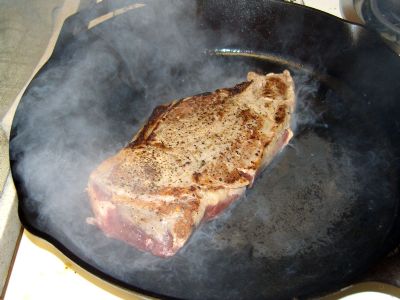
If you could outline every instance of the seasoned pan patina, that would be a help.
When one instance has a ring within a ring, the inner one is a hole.
[[[109,0],[67,19],[52,57],[31,82],[19,104],[13,124],[10,145],[11,168],[18,194],[19,216],[25,228],[50,242],[78,264],[102,278],[126,288],[159,297],[198,299],[285,299],[325,294],[350,284],[399,243],[399,181],[400,135],[398,120],[400,113],[398,79],[400,75],[400,60],[378,36],[362,27],[304,7],[273,1],[205,1],[149,0],[139,8],[130,10],[88,30],[86,26],[91,19],[119,7],[107,7]],[[181,250],[170,258],[159,258],[107,237],[97,227],[86,224],[86,218],[92,214],[86,190],[89,174],[103,161],[125,147],[149,117],[153,109],[171,99],[180,99],[243,81],[250,70],[259,74],[280,73],[286,69],[290,71],[296,87],[296,108],[292,120],[294,135],[290,142],[241,199],[213,221],[201,224]],[[116,1],[121,7],[125,1]]]

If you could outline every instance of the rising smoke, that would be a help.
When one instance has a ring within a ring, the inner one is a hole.
[[[84,222],[91,212],[85,190],[89,174],[101,161],[113,154],[127,143],[157,105],[191,95],[233,85],[244,80],[248,71],[266,72],[284,70],[281,66],[251,58],[212,56],[208,55],[210,44],[225,48],[239,44],[242,37],[233,33],[217,36],[195,22],[196,2],[160,2],[157,6],[146,5],[84,32],[64,47],[32,83],[19,106],[14,124],[13,137],[11,144],[13,159],[18,161],[13,172],[23,180],[29,196],[24,202],[25,210],[38,228],[54,237],[71,251],[100,270],[127,284],[167,295],[204,299],[249,297],[262,294],[266,282],[275,282],[274,273],[284,277],[301,272],[301,267],[285,260],[317,251],[332,244],[336,236],[335,226],[351,208],[356,198],[355,192],[359,184],[350,153],[336,154],[340,152],[330,140],[310,131],[313,126],[320,127],[322,131],[329,127],[324,119],[324,109],[314,109],[321,88],[315,77],[298,69],[291,69],[296,85],[298,107],[294,120],[295,138],[248,192],[246,197],[232,205],[219,219],[201,226],[194,234],[186,246],[174,257],[167,259],[158,258],[106,237],[96,228]],[[277,266],[282,264],[288,267],[278,271]]]

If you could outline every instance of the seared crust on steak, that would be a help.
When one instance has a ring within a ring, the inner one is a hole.
[[[256,175],[287,143],[292,135],[290,128],[290,117],[294,109],[294,89],[293,80],[287,70],[280,74],[259,75],[250,71],[247,81],[230,88],[226,88],[186,98],[155,108],[148,121],[127,146],[114,156],[104,161],[89,177],[88,191],[95,217],[91,222],[96,224],[108,235],[160,256],[171,256],[182,247],[201,220],[212,218],[242,194],[247,186],[252,184]]]

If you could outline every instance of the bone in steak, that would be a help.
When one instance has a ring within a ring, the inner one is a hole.
[[[164,105],[155,108],[148,121],[127,146],[100,164],[90,175],[88,186],[88,193],[95,218],[88,218],[88,222],[97,225],[106,235],[123,241],[143,251],[149,251],[155,255],[165,257],[174,255],[186,242],[201,221],[209,220],[216,216],[244,193],[247,186],[251,186],[256,176],[288,142],[292,136],[290,128],[290,118],[293,111],[295,102],[293,81],[288,70],[280,74],[259,75],[252,72],[248,73],[248,80],[233,87],[220,89],[213,92],[190,97]]]

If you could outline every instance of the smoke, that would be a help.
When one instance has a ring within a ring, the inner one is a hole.
[[[24,210],[36,227],[54,237],[76,255],[100,270],[128,285],[167,295],[197,299],[214,298],[253,298],[284,290],[281,279],[304,274],[313,269],[315,278],[319,274],[308,257],[325,251],[326,255],[320,261],[333,267],[337,261],[331,259],[332,250],[330,246],[342,237],[349,223],[361,221],[351,214],[352,209],[359,206],[358,189],[365,184],[358,175],[369,166],[362,164],[355,166],[358,157],[355,151],[347,148],[354,144],[351,139],[341,144],[334,136],[327,138],[330,129],[327,110],[333,107],[320,103],[333,103],[342,96],[331,93],[310,70],[299,65],[249,57],[238,52],[236,56],[209,55],[221,53],[218,49],[233,49],[244,38],[232,33],[219,35],[195,21],[196,5],[191,1],[172,1],[137,8],[79,34],[77,38],[67,43],[32,82],[20,104],[15,118],[11,146],[12,159],[17,161],[14,172],[23,182],[29,194],[23,203]],[[127,143],[148,117],[154,107],[172,100],[233,85],[244,80],[248,71],[263,73],[280,72],[289,67],[295,80],[297,104],[292,126],[296,135],[289,145],[260,177],[243,198],[237,201],[216,220],[200,226],[182,250],[174,257],[161,259],[139,251],[121,242],[107,238],[100,230],[85,223],[86,218],[92,215],[85,190],[89,174],[101,161],[113,154]],[[371,157],[379,167],[386,154],[371,150]],[[344,113],[343,105],[341,110],[336,108],[336,117]],[[301,263],[310,268],[302,268]]]

